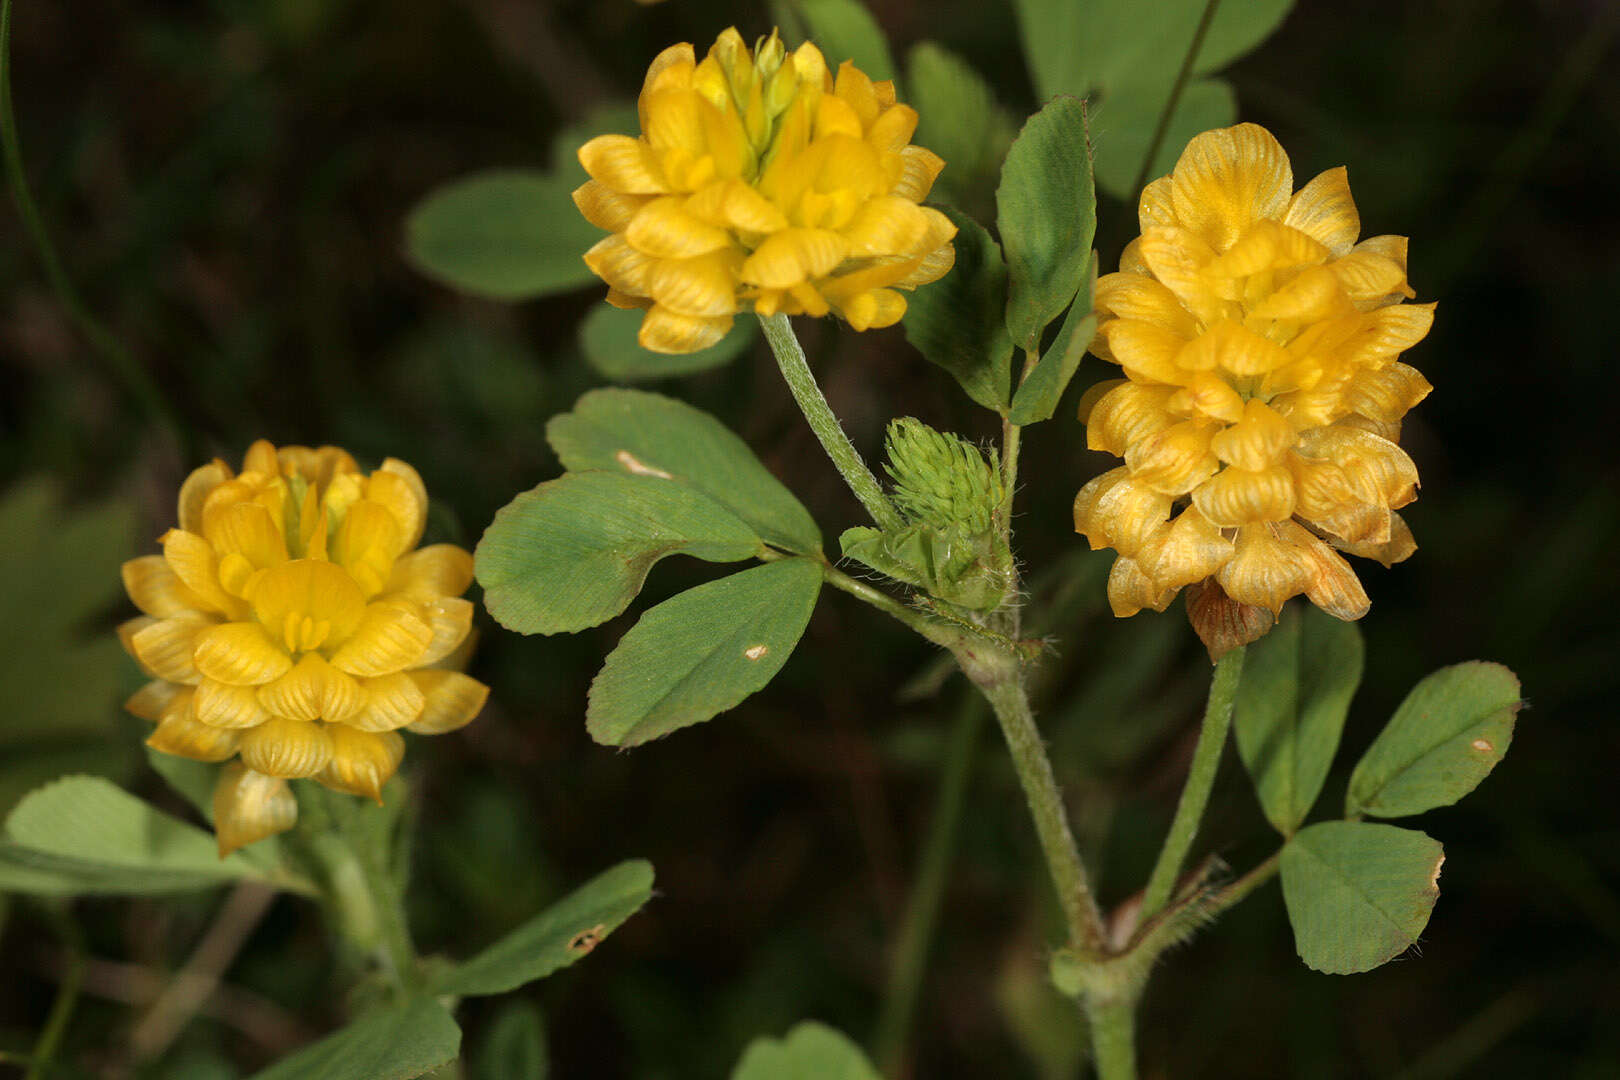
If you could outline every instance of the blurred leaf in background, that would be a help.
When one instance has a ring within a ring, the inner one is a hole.
[[[108,616],[122,609],[119,566],[131,554],[136,515],[128,501],[110,498],[79,507],[65,508],[58,486],[50,480],[38,477],[19,483],[0,496],[0,602],[0,701],[0,815],[10,810],[26,791],[67,772],[93,773],[119,780],[131,775],[138,761],[118,705],[129,670]]]

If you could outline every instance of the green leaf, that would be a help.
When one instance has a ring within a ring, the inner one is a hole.
[[[550,1072],[544,1023],[540,1011],[532,1002],[516,1000],[504,1005],[496,1017],[483,1041],[472,1070],[473,1080],[545,1080]]]
[[[1146,10],[1135,0],[1015,0],[1024,50],[1040,99],[1064,93],[1084,96],[1100,90],[1106,97],[1127,83],[1161,83],[1167,90],[1183,62],[1208,0],[1161,0]],[[1257,46],[1274,32],[1293,5],[1293,0],[1247,0],[1219,5],[1192,69],[1195,76],[1216,71]]]
[[[1094,116],[1097,139],[1097,185],[1117,197],[1135,198],[1131,188],[1208,0],[1162,0],[1147,11],[1133,0],[1016,0],[1024,49],[1040,98],[1062,93],[1101,98]],[[1275,30],[1292,6],[1292,0],[1249,0],[1219,5],[1192,69],[1194,77],[1217,71],[1259,44]],[[1164,175],[1192,134],[1232,123],[1237,114],[1228,85],[1195,78],[1187,85],[1149,176]]]
[[[251,1080],[410,1080],[458,1057],[462,1033],[448,1012],[435,1001],[418,999],[398,1008],[370,1014],[255,1075]]]
[[[580,324],[578,333],[582,351],[592,366],[607,377],[625,382],[682,376],[722,366],[748,350],[757,337],[757,322],[751,318],[739,319],[718,344],[687,354],[667,354],[650,351],[639,345],[638,332],[644,313],[639,310],[618,309],[604,303],[595,307]]]
[[[1300,831],[1284,846],[1280,863],[1282,889],[1300,957],[1311,968],[1329,974],[1350,974],[1370,970],[1397,956],[1417,941],[1439,896],[1438,879],[1444,856],[1441,844],[1421,832],[1375,823],[1337,821],[1317,823]]]
[[[1076,97],[1057,97],[1027,121],[1007,154],[996,195],[999,231],[1009,270],[1010,290],[1006,308],[1007,331],[1016,345],[1030,351],[1038,350],[1044,328],[1071,303],[1088,273],[1095,227],[1095,205],[1085,103]]]
[[[489,612],[505,627],[523,633],[563,634],[594,626],[622,612],[640,590],[652,565],[669,554],[686,554],[712,562],[737,562],[761,554],[764,545],[755,531],[701,491],[663,475],[592,471],[568,473],[522,494],[498,512],[476,548],[475,566]]]
[[[405,225],[407,254],[421,272],[461,291],[501,300],[522,300],[578,289],[597,280],[583,261],[583,254],[604,235],[582,218],[573,202],[571,179],[531,170],[493,170],[456,181],[427,196],[410,214]]]
[[[1363,673],[1364,649],[1357,625],[1341,621],[1310,605],[1288,605],[1271,632],[1248,648],[1234,712],[1234,727],[1239,753],[1252,779],[1267,820],[1286,837],[1302,824],[1320,793],[1342,733],[1349,706]]]
[[[936,153],[947,163],[934,188],[935,198],[944,197],[960,205],[977,195],[982,182],[992,180],[1012,137],[1011,121],[996,103],[992,89],[980,73],[958,55],[933,42],[921,42],[907,53],[907,103],[917,110],[919,121],[913,142]]]
[[[126,500],[115,499],[64,508],[57,485],[43,477],[20,481],[0,498],[0,547],[7,555],[0,567],[0,609],[10,617],[0,621],[0,686],[4,686],[7,707],[0,711],[0,816],[35,787],[66,773],[91,772],[122,780],[132,774],[138,761],[121,729],[118,703],[130,665],[114,634],[99,625],[110,608],[135,613],[120,596],[120,563],[134,554],[135,514]]]
[[[629,860],[605,871],[468,961],[459,965],[434,982],[434,993],[473,996],[500,994],[543,978],[585,956],[651,899],[654,876],[653,865],[643,860]]]
[[[836,72],[843,61],[848,59],[873,80],[895,79],[896,71],[885,35],[873,17],[858,0],[798,0],[798,8],[808,25],[811,36],[824,55],[831,70]]]
[[[683,402],[645,391],[612,388],[588,392],[577,401],[572,412],[552,418],[546,430],[548,440],[567,470],[658,470],[700,491],[750,524],[767,543],[799,554],[820,551],[820,531],[806,509],[759,461],[744,441],[711,416]]]
[[[211,887],[246,878],[270,880],[260,867],[239,852],[220,860],[214,836],[159,811],[104,778],[71,775],[26,795],[5,821],[5,844],[0,847],[0,888],[45,892],[152,893]]]
[[[1132,201],[1140,194],[1132,188],[1140,171],[1160,114],[1168,99],[1168,88],[1144,89],[1125,87],[1097,110],[1094,121],[1098,148],[1095,163],[1097,185],[1111,195]],[[1150,180],[1169,174],[1188,142],[1199,133],[1235,123],[1239,111],[1233,89],[1225,80],[1211,78],[1193,81],[1186,87],[1146,177]]]
[[[689,590],[647,611],[609,656],[590,687],[587,720],[588,732],[600,743],[618,746],[636,745],[708,719],[732,707],[768,683],[784,663],[802,635],[818,595],[822,579],[821,564],[809,558],[790,558],[758,566]]]
[[[1410,816],[1453,803],[1474,789],[1504,756],[1512,739],[1517,712],[1523,707],[1520,682],[1513,672],[1500,664],[1477,661],[1445,667],[1427,676],[1411,691],[1357,765],[1351,777],[1346,803],[1347,813],[1389,817]]]
[[[879,1073],[857,1044],[836,1030],[814,1021],[798,1023],[783,1039],[761,1037],[752,1042],[731,1074],[730,1080],[879,1080]]]
[[[1049,419],[1054,413],[1095,335],[1097,320],[1091,309],[1097,259],[1094,251],[1085,285],[1076,297],[1058,334],[1036,365],[1023,380],[1015,393],[1009,418],[1014,424],[1027,425]]]
[[[956,259],[951,271],[938,281],[918,289],[910,299],[902,323],[907,340],[931,362],[951,373],[973,401],[988,409],[1005,414],[1009,404],[1012,344],[1002,320],[1007,294],[1007,271],[999,248],[986,230],[961,212],[944,209],[959,230],[954,242]]]

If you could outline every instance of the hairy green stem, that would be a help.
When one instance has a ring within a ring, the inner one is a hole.
[[[983,720],[984,702],[975,691],[965,695],[950,733],[934,812],[898,936],[883,1007],[874,1036],[875,1057],[886,1076],[901,1076],[909,1030],[912,1024],[930,946],[938,920]]]
[[[1139,193],[1149,178],[1152,167],[1165,138],[1175,110],[1190,79],[1195,63],[1221,0],[1207,0],[1205,7],[1168,98],[1160,115],[1138,174],[1130,190]]]
[[[1216,666],[1193,761],[1168,834],[1146,887],[1139,919],[1144,923],[1163,910],[1170,898],[1182,865],[1195,837],[1208,801],[1230,727],[1236,694],[1241,677],[1245,650],[1241,647],[1228,651]]]
[[[65,312],[94,350],[103,358],[114,377],[154,426],[166,431],[173,439],[184,460],[191,456],[186,433],[157,384],[145,367],[97,320],[72,283],[46,229],[28,183],[14,113],[11,85],[11,0],[0,0],[0,147],[12,197],[24,230],[35,247],[46,277]]]
[[[1137,996],[1134,991],[1126,990],[1119,995],[1088,996],[1084,1006],[1090,1029],[1093,1061],[1099,1080],[1136,1080],[1137,1075],[1134,1030],[1134,1018]]]
[[[801,410],[829,457],[876,524],[884,531],[893,531],[903,527],[903,521],[883,491],[878,481],[847,436],[829,406],[807,363],[804,353],[787,317],[780,314],[758,317],[787,384]]]
[[[978,681],[996,714],[1026,798],[1065,919],[1071,944],[1089,953],[1099,948],[1104,938],[1101,917],[1074,839],[1049,759],[1034,720],[1022,680],[1016,677]]]
[[[386,832],[378,833],[362,816],[381,812],[346,795],[315,787],[308,800],[301,800],[300,826],[309,836],[311,851],[322,865],[329,904],[341,938],[362,955],[374,957],[395,990],[404,994],[418,988],[417,956],[409,931],[402,890],[391,868]]]

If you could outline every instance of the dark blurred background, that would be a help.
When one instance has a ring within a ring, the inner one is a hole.
[[[30,500],[4,540],[12,578],[96,578],[3,611],[10,672],[0,683],[0,796],[69,769],[102,770],[177,813],[184,809],[138,755],[141,724],[116,710],[137,677],[105,643],[125,608],[115,582],[120,559],[154,550],[184,471],[217,453],[235,461],[253,438],[343,445],[370,461],[396,454],[420,468],[435,499],[431,534],[471,546],[498,506],[557,471],[542,424],[600,378],[581,359],[574,329],[601,289],[512,306],[465,299],[415,273],[403,257],[402,219],[435,186],[479,168],[549,165],[553,136],[600,106],[632,99],[649,59],[670,42],[769,31],[763,3],[485,0],[69,0],[16,6],[13,90],[30,179],[71,278],[169,401],[183,436],[165,431],[66,315],[10,207],[0,214],[0,491]],[[1614,418],[1620,345],[1620,18],[1607,0],[1300,3],[1272,39],[1228,70],[1246,118],[1268,125],[1292,155],[1297,179],[1346,163],[1367,233],[1407,233],[1418,299],[1441,301],[1433,334],[1406,357],[1437,387],[1405,426],[1424,492],[1407,514],[1421,550],[1391,572],[1365,563],[1367,671],[1319,814],[1338,806],[1348,768],[1413,682],[1437,665],[1484,657],[1517,670],[1529,701],[1510,755],[1472,797],[1413,822],[1447,845],[1442,897],[1419,949],[1369,976],[1324,977],[1299,964],[1275,884],[1161,965],[1145,1000],[1140,1033],[1145,1074],[1178,1077],[1620,1077],[1620,732],[1614,703],[1620,691],[1620,470]],[[687,1079],[723,1076],[748,1039],[811,1016],[867,1038],[962,684],[900,701],[895,689],[932,666],[927,646],[841,595],[828,593],[782,676],[731,714],[630,753],[594,746],[582,725],[587,683],[633,614],[576,637],[520,639],[484,619],[473,673],[495,688],[485,715],[461,734],[414,744],[407,765],[423,804],[412,911],[423,949],[467,955],[592,873],[633,855],[656,864],[660,897],[587,961],[527,992],[546,1014],[555,1076]],[[1069,394],[1057,418],[1026,435],[1018,546],[1038,588],[1063,596],[1049,628],[1060,640],[1041,714],[1080,832],[1112,903],[1144,878],[1185,771],[1209,670],[1179,611],[1116,623],[1102,598],[1108,556],[1084,554],[1067,518],[1074,490],[1107,463],[1086,451]],[[1056,935],[1031,828],[999,740],[981,723],[964,824],[917,1022],[916,1077],[1069,1077],[1079,1069],[1074,1017],[1044,982],[1045,951]],[[231,991],[140,1076],[243,1075],[336,1023],[343,1009],[315,909],[280,898],[225,977]],[[59,1075],[136,1076],[126,1041],[144,986],[180,964],[216,915],[217,894],[171,900],[83,900],[74,907],[95,958]],[[802,328],[835,409],[869,453],[895,414],[989,436],[973,406],[893,330],[857,336],[827,323]],[[858,513],[795,411],[762,346],[727,368],[654,386],[720,415],[805,499],[832,542]],[[957,0],[872,0],[897,55],[928,38],[967,57],[1017,118],[1036,107],[1008,5]],[[41,910],[17,900],[0,909],[0,1045],[22,1050],[46,1018],[62,959]],[[1201,843],[1243,871],[1273,847],[1235,754],[1228,754]],[[1132,207],[1104,199],[1099,246],[1107,270],[1134,229]],[[711,572],[684,560],[656,568],[638,610]],[[480,998],[459,1014],[475,1046],[500,1003]],[[72,642],[76,663],[39,671]],[[1106,375],[1088,359],[1078,382]]]

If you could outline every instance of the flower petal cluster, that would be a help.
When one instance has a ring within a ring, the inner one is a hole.
[[[179,492],[178,525],[161,536],[163,554],[138,557],[122,565],[124,585],[142,615],[119,626],[121,640],[152,680],[125,704],[130,711],[157,724],[147,744],[165,753],[208,762],[231,761],[214,792],[215,826],[222,854],[292,826],[298,811],[287,780],[307,777],[335,790],[376,799],[404,756],[401,729],[432,735],[462,727],[483,707],[488,687],[445,665],[469,635],[473,608],[461,595],[473,579],[472,557],[449,543],[418,548],[427,508],[426,490],[413,467],[391,458],[368,476],[341,448],[274,447],[263,439],[250,447],[239,474],[219,459],[192,472]]]
[[[1098,280],[1095,300],[1100,322],[1092,352],[1121,366],[1126,378],[1100,384],[1081,403],[1089,447],[1122,457],[1125,463],[1085,484],[1074,504],[1075,527],[1096,548],[1118,550],[1107,590],[1116,615],[1163,609],[1181,588],[1211,578],[1235,601],[1274,612],[1299,593],[1339,619],[1358,619],[1368,608],[1367,594],[1339,551],[1395,563],[1416,550],[1412,535],[1395,510],[1415,498],[1419,475],[1398,442],[1403,415],[1431,391],[1428,381],[1399,357],[1430,331],[1435,304],[1407,304],[1406,238],[1382,235],[1357,242],[1361,226],[1343,167],[1327,170],[1295,192],[1289,159],[1272,134],[1254,124],[1200,134],[1189,143],[1171,175],[1147,185],[1139,205],[1141,235],[1122,253],[1121,270]]]
[[[833,76],[818,48],[808,43],[789,54],[774,32],[751,51],[735,29],[726,30],[700,62],[690,44],[674,45],[653,60],[639,99],[642,135],[602,135],[581,146],[578,157],[591,177],[573,196],[588,221],[613,233],[586,253],[586,263],[609,284],[608,302],[623,308],[646,309],[638,340],[648,350],[679,354],[706,348],[724,336],[738,311],[822,316],[835,311],[857,330],[894,325],[907,308],[900,290],[937,280],[953,265],[955,227],[942,213],[920,206],[944,164],[938,156],[909,142],[919,119],[913,109],[897,102],[892,81],[874,81],[848,61]]]

